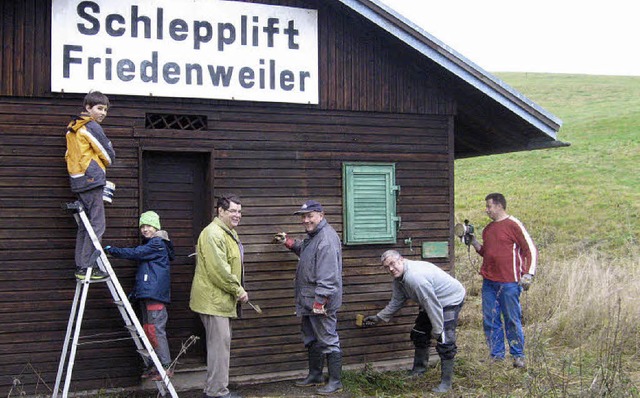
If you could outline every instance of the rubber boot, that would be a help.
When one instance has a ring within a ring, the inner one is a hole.
[[[428,354],[429,350],[428,346],[423,348],[415,348],[414,357],[413,367],[409,373],[410,377],[418,377],[423,375],[427,371],[428,359]]]
[[[436,387],[432,389],[433,392],[440,393],[444,393],[450,390],[452,386],[453,369],[454,359],[447,360],[441,360],[441,383]]]
[[[317,344],[311,344],[308,348],[308,358],[309,374],[305,379],[295,382],[295,385],[301,387],[318,386],[324,384],[323,374],[324,358],[322,351],[317,348]]]
[[[338,392],[342,391],[343,387],[341,382],[342,362],[342,356],[341,352],[337,351],[338,352],[332,352],[327,355],[328,366],[329,376],[329,381],[325,386],[318,389],[317,393],[321,395],[329,395]]]

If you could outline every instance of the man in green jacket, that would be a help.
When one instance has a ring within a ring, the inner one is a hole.
[[[241,218],[241,200],[235,195],[227,195],[219,198],[216,205],[217,216],[200,234],[197,245],[197,263],[191,290],[190,309],[199,314],[206,331],[207,361],[207,377],[204,389],[204,398],[227,398],[236,397],[228,390],[231,334],[230,318],[237,318],[236,305],[238,301],[245,303],[249,301],[249,296],[242,286],[243,248],[235,230]]]

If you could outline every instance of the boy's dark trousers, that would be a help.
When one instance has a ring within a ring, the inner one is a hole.
[[[101,240],[106,228],[104,203],[102,198],[103,192],[103,186],[100,186],[84,192],[77,193],[79,201],[83,204],[84,210],[99,241]],[[89,264],[89,259],[96,249],[87,230],[82,222],[79,222],[76,240],[75,257],[76,267],[85,269],[95,264]]]

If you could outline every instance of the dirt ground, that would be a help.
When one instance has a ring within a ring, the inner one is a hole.
[[[293,397],[297,398],[324,397],[315,393],[317,387],[306,387],[308,388],[296,387],[293,380],[292,380],[244,386],[237,386],[229,385],[231,391],[238,393],[244,398],[276,398]],[[182,398],[203,398],[202,390],[181,392],[178,394]],[[343,391],[343,392],[333,394],[328,397],[335,398],[353,398],[352,395]]]

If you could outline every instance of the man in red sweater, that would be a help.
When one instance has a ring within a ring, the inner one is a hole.
[[[493,193],[486,196],[486,213],[493,220],[484,229],[482,234],[483,244],[481,245],[474,236],[471,243],[483,260],[480,272],[483,277],[482,297],[483,317],[483,326],[491,357],[495,361],[505,360],[504,336],[506,332],[514,367],[523,368],[525,364],[524,355],[524,335],[521,322],[522,314],[520,299],[521,291],[529,288],[536,270],[537,262],[537,250],[530,236],[520,221],[506,213],[506,198],[501,193]],[[501,318],[504,318],[504,331],[503,323]]]

